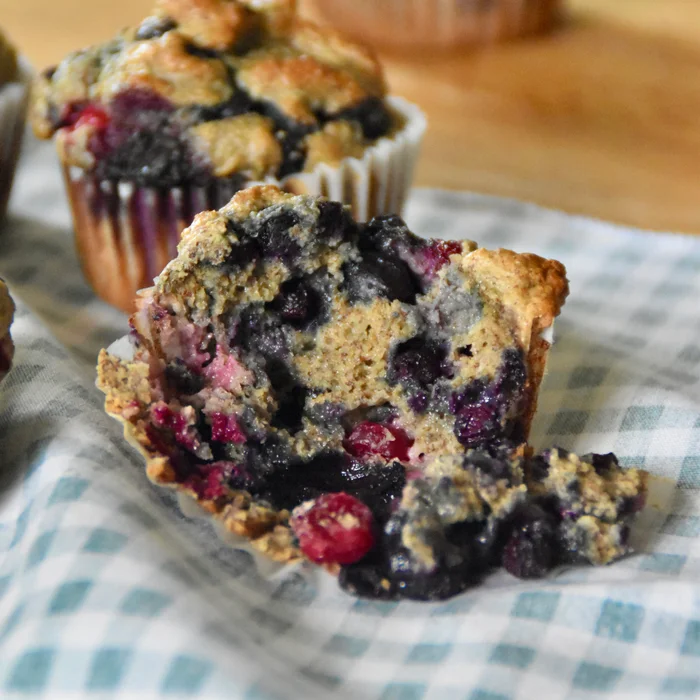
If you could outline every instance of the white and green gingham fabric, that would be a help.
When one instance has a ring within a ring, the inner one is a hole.
[[[538,448],[553,444],[578,451],[615,451],[625,464],[641,465],[656,475],[653,502],[634,529],[638,553],[606,569],[572,568],[541,582],[520,582],[504,574],[493,575],[485,585],[443,604],[375,603],[345,597],[331,581],[296,574],[270,582],[260,578],[248,555],[222,546],[205,522],[185,520],[168,494],[148,484],[140,459],[122,442],[119,426],[101,412],[101,394],[93,387],[96,352],[126,331],[126,318],[95,299],[82,279],[73,249],[69,215],[51,146],[29,141],[14,193],[9,221],[0,235],[0,275],[6,278],[19,305],[14,331],[17,346],[16,365],[0,389],[0,698],[217,698],[251,700],[351,698],[361,700],[483,700],[617,698],[691,698],[700,696],[700,238],[642,233],[503,200],[433,191],[416,191],[406,217],[417,232],[474,239],[488,247],[505,246],[561,259],[569,270],[572,294],[556,327],[557,339],[542,392],[533,438]]]

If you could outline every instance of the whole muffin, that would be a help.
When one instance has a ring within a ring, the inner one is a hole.
[[[312,0],[323,18],[353,36],[360,36],[363,40],[380,47],[390,45],[414,49],[418,46],[441,48],[487,44],[541,32],[554,26],[561,7],[561,0],[352,0]]]
[[[18,57],[15,49],[2,32],[0,32],[0,219],[5,216],[21,146],[27,110],[30,79],[30,70]]]
[[[10,333],[10,328],[13,320],[15,308],[13,301],[3,280],[0,278],[0,382],[9,371],[11,367],[14,354],[14,345]]]
[[[325,193],[351,204],[360,219],[402,207],[412,168],[425,123],[419,111],[401,100],[388,98],[381,68],[371,52],[298,18],[292,0],[158,0],[153,15],[108,43],[74,53],[37,80],[32,113],[34,132],[43,139],[55,135],[73,211],[79,253],[86,275],[101,298],[130,311],[136,289],[147,286],[174,254],[180,232],[200,210],[222,207],[238,189],[253,181],[268,181],[296,193]]]

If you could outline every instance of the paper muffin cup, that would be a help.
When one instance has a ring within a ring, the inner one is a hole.
[[[21,147],[28,105],[28,101],[32,76],[32,71],[27,61],[20,57],[18,64],[18,75],[17,80],[0,87],[0,220],[5,216]]]
[[[561,6],[561,0],[450,0],[353,0],[312,0],[322,18],[346,33],[359,38],[380,48],[386,45],[412,47],[418,46],[442,48],[485,44],[541,32],[555,25]]]
[[[174,256],[181,232],[188,226],[198,212],[223,207],[237,190],[228,180],[215,180],[206,187],[187,186],[167,189],[140,186],[128,181],[101,180],[81,168],[64,165],[63,171],[74,222],[77,249],[84,274],[98,297],[127,312],[133,311],[136,291],[148,286]],[[281,180],[267,178],[264,182],[296,194],[323,195],[352,206],[354,216],[361,221],[377,215],[401,212],[410,187],[415,163],[426,126],[425,117],[417,107],[400,98],[388,98],[389,107],[400,117],[403,126],[390,137],[383,137],[365,151],[362,158],[346,158],[335,168],[321,163],[311,172],[291,175]]]

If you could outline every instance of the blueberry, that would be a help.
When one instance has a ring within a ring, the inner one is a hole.
[[[458,594],[477,581],[483,572],[483,566],[475,545],[475,526],[467,525],[460,532],[458,527],[447,533],[440,528],[422,534],[422,539],[429,543],[438,564],[432,571],[426,571],[416,566],[411,554],[404,546],[402,540],[402,530],[407,521],[405,513],[393,514],[372,553],[358,563],[342,568],[339,577],[340,587],[353,595],[381,599],[408,599],[430,601],[442,600]]]
[[[198,123],[219,120],[237,116],[250,112],[252,108],[253,103],[247,92],[238,89],[227,101],[211,106],[199,105],[187,108],[185,118],[189,119],[192,123]]]
[[[423,241],[411,233],[403,219],[399,216],[394,214],[375,217],[366,224],[359,241],[361,247],[367,247],[384,252],[390,252],[396,254],[417,244],[424,245]]]
[[[288,210],[281,210],[263,221],[259,226],[256,237],[257,244],[263,256],[278,258],[293,258],[299,251],[299,244],[289,235],[289,230],[299,224],[299,218],[297,214]]]
[[[557,563],[557,542],[555,525],[551,517],[537,505],[531,504],[519,510],[514,519],[513,529],[504,549],[502,562],[505,569],[514,576],[525,579],[540,578],[545,576]]]
[[[610,472],[614,468],[619,467],[618,461],[614,453],[609,453],[607,454],[589,454],[582,457],[582,461],[592,464],[597,474],[604,476]]]
[[[265,358],[277,358],[282,360],[288,356],[289,350],[288,338],[284,328],[280,327],[279,320],[264,312],[259,306],[252,306],[243,310],[236,328],[234,343],[239,345],[245,350],[252,353],[257,353]]]
[[[391,116],[383,100],[378,97],[370,97],[359,104],[341,111],[332,115],[331,119],[341,119],[351,121],[355,121],[359,123],[366,139],[371,140],[377,139],[387,134],[391,128],[392,124]]]
[[[462,387],[451,395],[449,399],[449,411],[454,414],[458,413],[462,409],[466,406],[473,404],[482,402],[489,398],[484,396],[487,384],[482,380],[474,380],[467,385]]]
[[[306,500],[316,497],[324,493],[348,493],[369,506],[375,518],[381,521],[388,519],[391,503],[400,495],[405,483],[405,470],[398,462],[381,466],[362,463],[351,458],[345,453],[330,451],[315,455],[312,459],[305,461],[292,461],[275,470],[274,475],[265,485],[267,498],[277,507],[292,508]]]
[[[167,188],[189,183],[201,185],[210,182],[212,177],[209,165],[193,153],[180,125],[172,117],[168,103],[146,91],[131,91],[121,95],[112,106],[115,117],[107,131],[94,135],[88,145],[97,161],[95,173],[99,179],[132,181],[141,185]],[[117,118],[120,113],[125,115],[123,119]]]
[[[211,48],[200,46],[194,43],[187,43],[185,46],[185,50],[189,55],[206,60],[218,59],[221,55],[219,52]]]
[[[338,242],[348,240],[355,235],[356,229],[356,225],[350,213],[341,203],[327,201],[318,203],[319,214],[317,225],[317,232],[319,236],[328,241],[336,241]]]
[[[146,18],[141,24],[138,29],[135,36],[136,40],[146,40],[155,39],[160,37],[167,32],[173,29],[177,26],[175,22],[168,18],[153,16]]]
[[[639,512],[643,509],[646,503],[646,496],[644,493],[622,498],[618,502],[618,516],[622,518],[623,517],[629,516]]]
[[[401,597],[395,584],[388,579],[389,573],[385,558],[378,553],[371,552],[364,559],[357,563],[341,567],[338,577],[339,587],[346,592],[357,597],[379,600],[393,600]]]
[[[317,292],[302,279],[293,279],[283,283],[277,296],[272,303],[272,307],[280,316],[283,321],[296,327],[300,327],[314,319],[319,312],[320,302]]]
[[[502,429],[494,407],[487,404],[474,404],[463,407],[456,416],[454,426],[454,433],[460,443],[466,447],[478,447],[498,437]]]
[[[379,297],[413,304],[418,290],[412,274],[406,265],[397,258],[370,251],[364,253],[361,262],[349,262],[343,267],[344,279],[344,287],[351,302],[369,302]]]
[[[496,458],[484,453],[471,452],[466,458],[466,462],[475,468],[483,475],[496,481],[501,480],[505,480],[510,484],[512,480],[512,471],[510,465],[506,461]]]
[[[526,381],[527,374],[522,352],[514,349],[508,349],[503,352],[502,362],[496,379],[494,383],[494,391],[496,395],[519,395],[522,391]]]
[[[443,346],[436,342],[422,337],[415,337],[401,344],[396,348],[391,363],[390,378],[395,381],[413,382],[423,387],[427,387],[435,383],[444,373],[444,363],[446,352]]]
[[[276,137],[283,151],[283,160],[277,174],[277,178],[282,178],[290,174],[303,170],[306,158],[306,152],[304,140],[307,135],[318,129],[318,126],[299,123],[285,114],[273,103],[265,101],[255,102],[252,109],[271,119],[275,123]]]
[[[408,397],[408,404],[412,411],[418,414],[424,413],[428,408],[430,401],[430,395],[425,391],[421,390]]]

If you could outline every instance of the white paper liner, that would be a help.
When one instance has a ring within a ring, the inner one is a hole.
[[[219,209],[229,202],[236,190],[227,180],[215,180],[206,187],[190,186],[166,189],[137,186],[128,181],[104,181],[77,167],[64,165],[63,169],[73,217],[78,251],[84,274],[96,293],[107,302],[127,312],[132,311],[136,291],[149,285],[175,255],[181,232],[190,224],[196,213],[209,209]],[[364,222],[374,216],[401,212],[410,188],[415,164],[426,127],[426,120],[420,109],[399,97],[388,97],[387,101],[391,109],[401,117],[404,126],[390,137],[383,137],[365,151],[362,158],[346,158],[336,167],[320,164],[312,172],[291,175],[281,180],[266,178],[264,184],[273,184],[290,193],[320,195],[351,205],[356,219]]]
[[[313,0],[323,18],[342,31],[380,47],[386,44],[411,48],[418,46],[446,47],[484,44],[539,32],[554,24],[561,5],[560,0],[493,0],[486,5],[461,0],[335,0]]]
[[[401,116],[405,123],[403,128],[393,136],[380,138],[375,145],[365,150],[362,158],[346,158],[336,167],[320,164],[310,173],[293,174],[279,181],[273,178],[267,178],[264,183],[277,185],[286,191],[301,194],[323,195],[332,200],[351,205],[354,217],[359,221],[366,221],[374,216],[401,213],[412,182],[414,169],[427,124],[426,118],[418,107],[400,97],[391,96],[386,100],[390,108]]]
[[[21,148],[31,83],[33,73],[29,64],[24,58],[20,57],[18,63],[18,80],[0,87],[0,220],[5,216],[15,171]]]

